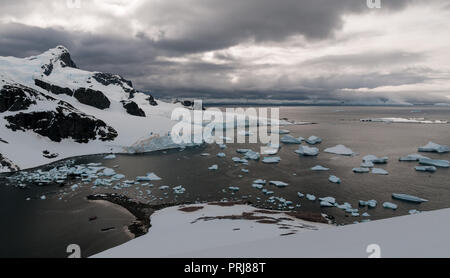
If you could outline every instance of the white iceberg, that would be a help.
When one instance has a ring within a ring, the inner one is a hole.
[[[373,168],[371,173],[373,174],[382,175],[388,175],[389,173],[389,172],[383,169],[379,168]]]
[[[411,155],[404,156],[399,158],[399,161],[420,161],[418,160],[425,158],[429,158],[424,156],[423,156],[419,154],[409,154]]]
[[[322,139],[316,136],[310,136],[310,137],[306,139],[306,141],[307,143],[312,145],[317,144],[322,142]]]
[[[237,149],[236,152],[242,154],[244,154],[252,150],[248,149]]]
[[[434,166],[436,167],[449,168],[450,164],[450,162],[446,160],[436,160],[425,158],[423,158],[419,160],[419,163],[423,165]]]
[[[365,217],[370,217],[370,214],[366,212],[365,212],[360,216]]]
[[[312,171],[328,171],[329,169],[330,168],[326,168],[320,165],[317,165],[311,168]]]
[[[418,150],[420,152],[432,152],[445,153],[450,152],[450,147],[448,146],[440,145],[430,141],[428,144],[422,147],[419,147]]]
[[[336,203],[336,199],[333,197],[323,197],[318,199],[321,201],[324,201],[329,203],[334,204]]]
[[[106,156],[102,159],[115,159],[116,157],[116,155],[112,154]]]
[[[423,172],[428,172],[433,173],[437,171],[437,168],[434,166],[416,166],[415,169],[416,171]]]
[[[245,154],[245,156],[243,156],[247,159],[254,160],[259,160],[260,158],[260,153],[250,150],[248,150]]]
[[[226,157],[226,154],[222,152],[221,152],[217,154],[217,157],[221,158]]]
[[[149,173],[145,176],[140,176],[136,177],[136,180],[139,181],[157,181],[162,179],[159,177],[154,173]]]
[[[160,190],[165,190],[169,188],[169,186],[163,186],[165,185],[159,187]]]
[[[295,152],[300,155],[307,156],[317,156],[319,153],[319,149],[314,147],[303,146],[299,146],[299,147]]]
[[[219,165],[215,164],[211,166],[207,169],[209,170],[214,171],[218,170],[218,166]]]
[[[351,170],[355,173],[368,173],[370,170],[367,168],[362,167],[360,168],[354,168]]]
[[[280,181],[269,181],[269,184],[275,185],[277,187],[284,187],[288,186],[288,184],[284,182]]]
[[[284,135],[280,140],[282,143],[287,144],[301,144],[303,139],[305,139],[301,137],[297,138],[296,138],[290,135]]]
[[[315,196],[311,194],[307,194],[306,197],[307,199],[311,201],[315,201],[316,199],[316,197]]]
[[[281,160],[281,158],[279,157],[263,157],[265,158],[261,161],[264,163],[269,164],[275,164],[280,162]]]
[[[341,183],[341,179],[333,175],[331,175],[328,180],[333,183],[339,184]]]
[[[418,203],[427,202],[428,200],[418,197],[406,194],[402,194],[394,193],[392,194],[392,198],[400,200],[407,201],[415,203]]]
[[[391,210],[395,210],[399,207],[395,204],[390,202],[384,202],[383,205],[384,208],[393,209]]]
[[[324,150],[325,152],[335,154],[349,156],[351,156],[355,154],[351,149],[341,144],[334,147],[328,148]]]

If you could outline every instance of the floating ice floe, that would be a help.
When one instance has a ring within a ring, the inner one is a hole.
[[[317,144],[322,142],[322,139],[316,136],[311,136],[305,140],[307,143],[312,145]]]
[[[252,151],[249,149],[237,149],[236,152],[242,154],[244,154],[248,152],[248,151]]]
[[[279,157],[263,157],[265,158],[261,161],[264,163],[269,164],[275,164],[280,162],[281,160],[281,158]]]
[[[360,199],[359,204],[359,205],[365,207],[363,206],[368,206],[370,208],[375,208],[377,205],[377,201],[375,200],[361,201]]]
[[[389,172],[383,169],[379,168],[373,168],[371,172],[372,174],[383,175],[388,175],[389,173]]]
[[[300,198],[304,197],[305,195],[300,192],[297,192],[297,196]]]
[[[219,148],[221,149],[225,149],[228,147],[224,144],[218,144]]]
[[[248,164],[248,160],[243,158],[235,157],[233,157],[232,160],[233,162],[238,163],[244,164]]]
[[[334,207],[334,204],[332,204],[326,201],[321,201],[320,204],[321,207]]]
[[[260,179],[258,179],[252,182],[255,184],[260,184],[265,185],[266,184],[266,180]]]
[[[279,143],[268,143],[265,147],[261,147],[261,153],[267,155],[273,155],[277,154],[280,148],[280,147]]]
[[[383,205],[384,208],[393,209],[391,210],[395,210],[399,207],[395,204],[390,202],[384,202]]]
[[[420,152],[432,152],[445,153],[450,152],[450,147],[448,146],[440,145],[430,141],[428,144],[422,147],[419,147],[418,150]]]
[[[270,130],[271,133],[279,134],[280,135],[289,134],[290,132],[289,130],[279,129],[278,131],[274,130]]]
[[[450,162],[446,160],[436,160],[425,158],[423,158],[419,160],[419,163],[423,165],[434,166],[436,167],[449,168],[450,164]]]
[[[260,153],[250,150],[248,150],[245,154],[245,156],[243,156],[247,159],[254,160],[259,160],[260,158]]]
[[[410,195],[406,194],[402,194],[394,193],[392,194],[392,198],[400,200],[407,201],[415,203],[418,203],[427,202],[428,200],[415,196]]]
[[[102,175],[107,176],[112,176],[116,174],[114,170],[110,168],[105,168],[102,173]]]
[[[329,169],[330,168],[326,168],[320,165],[317,165],[311,168],[312,171],[328,171]]]
[[[40,196],[41,201],[42,200],[46,200],[46,196],[45,195],[41,195],[43,196]]]
[[[288,186],[288,184],[284,182],[280,181],[269,181],[269,184],[274,185],[277,187],[284,187]]]
[[[298,146],[300,147],[296,150],[295,151],[297,154],[305,156],[317,156],[319,153],[319,149],[314,147],[302,146]]]
[[[226,154],[222,152],[220,153],[219,154],[218,152],[217,157],[221,158],[226,157]]]
[[[180,186],[173,187],[174,194],[183,194],[186,190],[182,185],[178,185]]]
[[[362,162],[360,165],[360,167],[367,168],[373,168],[374,166],[373,162],[369,162],[371,161],[367,162]]]
[[[106,156],[102,159],[115,159],[116,157],[116,155],[114,154],[110,154]]]
[[[328,180],[333,183],[339,184],[341,183],[341,179],[333,175],[331,175]]]
[[[213,171],[218,170],[218,165],[216,164],[213,165],[208,168],[208,170],[212,170]]]
[[[346,203],[339,205],[339,203],[336,207],[340,209],[347,210],[352,209],[351,203],[350,205],[348,202],[344,202]]]
[[[153,173],[149,173],[145,176],[140,176],[136,177],[136,181],[157,181],[162,180],[161,178],[156,175],[156,174],[152,172]]]
[[[228,189],[232,191],[238,191],[241,189],[238,187],[230,186]]]
[[[367,168],[362,167],[360,168],[354,168],[351,170],[355,173],[368,173],[370,170]]]
[[[241,169],[241,172],[245,173],[249,173],[249,170],[247,169]]]
[[[161,190],[165,190],[169,189],[169,186],[168,186],[162,185],[164,186],[160,186],[159,189]]]
[[[203,157],[210,156],[210,154],[208,153],[201,153],[200,156],[205,156]]]
[[[351,149],[341,144],[334,147],[328,148],[324,150],[325,152],[340,155],[351,156],[355,154]]]
[[[287,144],[301,144],[304,139],[303,137],[296,138],[290,135],[284,135],[280,140],[282,143]]]
[[[419,161],[421,159],[427,159],[428,157],[423,156],[419,154],[409,154],[411,155],[404,156],[399,158],[399,161]]]
[[[262,189],[262,192],[266,195],[271,195],[275,193],[272,191],[270,191],[266,189]]]
[[[316,200],[316,196],[315,196],[311,194],[307,194],[306,197],[307,199],[311,201],[315,201]]]
[[[434,166],[416,166],[415,169],[416,171],[423,172],[428,172],[433,173],[437,171],[437,168]]]
[[[398,118],[392,117],[394,118],[370,118],[362,119],[359,121],[364,122],[373,122],[394,123],[411,123],[430,124],[447,124],[448,122],[444,120],[427,120],[424,118]]]
[[[336,205],[336,201],[334,197],[322,197],[324,198],[319,198],[320,202],[321,200],[320,205],[322,207],[334,207]]]
[[[408,213],[412,215],[421,213],[422,212],[415,209],[411,209],[413,210],[409,210]]]
[[[365,217],[370,217],[370,214],[366,212],[365,212],[360,216]]]
[[[386,164],[388,160],[388,157],[382,157],[380,158],[374,155],[368,155],[364,157],[363,158],[363,162],[372,162],[374,164]]]
[[[263,186],[265,185],[261,184],[254,184],[256,183],[252,184],[252,187],[255,188],[259,189],[263,189]]]

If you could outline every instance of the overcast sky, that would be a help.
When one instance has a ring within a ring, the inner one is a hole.
[[[399,102],[429,103],[450,102],[450,4],[448,0],[381,0],[381,9],[368,9],[365,0],[112,0],[95,1],[80,0],[80,9],[67,4],[76,0],[31,1],[23,0],[0,0],[0,56],[32,56],[60,44],[67,47],[78,66],[84,69],[118,73],[133,81],[136,88],[161,94],[231,98],[255,98],[260,99],[277,98],[306,100],[371,101],[381,99]]]

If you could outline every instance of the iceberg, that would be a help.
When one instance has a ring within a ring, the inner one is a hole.
[[[322,139],[316,136],[310,136],[310,137],[306,139],[306,141],[307,143],[312,145],[317,144],[322,142]]]
[[[284,135],[280,140],[282,143],[287,144],[301,144],[303,139],[305,139],[301,137],[297,138],[296,138],[290,135]]]
[[[430,141],[427,145],[418,148],[419,153],[420,152],[430,152],[445,153],[450,152],[450,147],[442,145],[440,145]]]
[[[263,157],[265,158],[261,161],[264,163],[269,164],[275,164],[280,162],[281,160],[281,158],[279,157]]]
[[[323,197],[318,199],[321,201],[324,201],[329,203],[334,204],[336,203],[336,199],[333,197]]]
[[[399,207],[395,204],[390,202],[384,202],[383,205],[384,208],[393,209],[391,210],[395,210]]]
[[[400,200],[407,201],[415,203],[418,203],[427,202],[428,200],[414,196],[406,194],[402,194],[394,193],[392,194],[392,198]]]
[[[226,157],[226,154],[222,152],[221,152],[217,154],[217,157],[221,158]]]
[[[328,180],[333,183],[339,184],[341,183],[341,179],[333,175],[331,175]]]
[[[112,154],[106,156],[102,159],[115,159],[116,157],[116,155]]]
[[[315,201],[316,199],[316,197],[315,196],[311,194],[307,194],[306,197],[307,199],[311,201]]]
[[[219,165],[215,164],[211,166],[207,169],[210,170],[214,171],[218,170],[218,166]]]
[[[375,200],[361,201],[360,199],[359,204],[359,206],[363,206],[361,207],[368,206],[370,208],[375,208],[377,205],[377,201]]]
[[[360,165],[360,167],[369,168],[373,168],[374,166],[373,162],[369,161],[365,162],[362,162]]]
[[[417,154],[409,154],[411,155],[404,156],[399,158],[399,161],[419,161],[421,159],[427,159],[427,157]]]
[[[334,204],[332,204],[326,201],[321,201],[320,204],[321,207],[334,207]]]
[[[248,160],[242,158],[236,157],[234,157],[232,158],[233,162],[237,163],[248,164]]]
[[[326,168],[320,165],[317,165],[311,168],[312,171],[328,171],[329,169],[330,168]]]
[[[105,168],[102,173],[104,176],[112,176],[116,174],[114,170],[110,168]]]
[[[370,170],[367,168],[354,168],[351,170],[355,173],[368,173]]]
[[[423,172],[428,172],[433,173],[437,171],[437,168],[434,166],[416,166],[415,169],[416,171]]]
[[[305,195],[300,192],[297,192],[297,196],[300,198],[304,197]]]
[[[340,155],[351,156],[355,154],[351,149],[346,147],[346,146],[340,144],[334,147],[328,148],[324,150],[325,152]]]
[[[260,153],[250,150],[248,150],[245,154],[245,156],[243,156],[247,159],[254,160],[259,160],[260,158]]]
[[[434,166],[436,167],[449,168],[450,164],[449,161],[445,160],[436,160],[425,158],[423,158],[419,160],[419,163],[423,165]]]
[[[252,184],[253,189],[254,188],[261,189],[263,188],[263,185],[261,184]]]
[[[269,181],[269,184],[274,185],[277,187],[284,187],[288,186],[288,184],[284,182],[280,181]]]
[[[319,153],[319,149],[314,147],[302,146],[300,146],[295,152],[300,155],[307,156],[317,156]]]
[[[140,176],[136,177],[136,181],[157,181],[162,179],[155,174],[153,173],[149,173],[145,176]]]
[[[365,212],[360,216],[365,217],[370,217],[370,214],[366,212]]]
[[[258,179],[252,182],[255,184],[260,184],[265,185],[266,184],[266,180]]]
[[[389,172],[383,169],[379,168],[373,168],[372,170],[372,174],[383,175],[388,175],[389,173]]]

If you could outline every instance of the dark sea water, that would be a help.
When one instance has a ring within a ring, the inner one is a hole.
[[[101,162],[105,166],[110,167],[132,180],[149,172],[155,172],[163,180],[152,182],[153,187],[136,185],[118,190],[108,187],[98,187],[93,189],[89,183],[72,192],[68,187],[58,188],[53,186],[18,189],[0,178],[1,242],[0,256],[39,257],[55,256],[66,257],[65,246],[75,242],[82,247],[82,256],[88,256],[122,243],[132,238],[125,228],[135,218],[121,207],[104,202],[87,201],[85,197],[93,193],[108,192],[127,195],[138,201],[154,204],[178,202],[199,202],[223,200],[248,200],[260,207],[277,209],[279,205],[267,203],[268,196],[251,186],[253,180],[258,179],[283,181],[290,185],[284,188],[266,185],[277,196],[293,202],[294,210],[310,212],[322,212],[334,217],[337,224],[347,224],[366,219],[374,220],[408,214],[411,209],[426,211],[450,207],[450,170],[442,168],[431,174],[414,171],[417,162],[398,162],[400,156],[417,153],[417,148],[430,141],[450,146],[450,124],[393,124],[360,122],[360,118],[397,117],[410,117],[445,120],[450,120],[450,108],[440,107],[282,107],[279,116],[294,121],[307,121],[317,123],[313,125],[296,125],[281,127],[290,130],[290,135],[306,137],[313,135],[321,137],[323,142],[317,146],[321,152],[317,157],[301,157],[294,153],[298,145],[282,145],[278,155],[282,158],[279,164],[264,164],[260,161],[250,161],[248,166],[236,164],[230,159],[234,156],[243,156],[235,152],[239,148],[249,148],[259,152],[259,145],[249,144],[228,144],[227,149],[222,150],[215,144],[181,150],[170,150],[138,155],[117,155],[116,159],[106,160],[101,156],[91,156],[76,159],[76,164],[95,162]],[[338,203],[348,202],[358,209],[358,200],[378,200],[378,206],[374,209],[360,208],[359,213],[368,212],[370,217],[353,217],[338,208],[321,208],[318,201],[312,202],[297,196],[297,192],[313,194],[317,197],[335,197]],[[359,166],[364,155],[389,156],[389,163],[375,166],[389,171],[387,176],[353,173],[352,168]],[[323,153],[324,149],[339,144],[343,144],[359,154],[351,157]],[[391,199],[391,193],[404,193],[428,199],[427,203],[415,204]],[[172,187],[180,185],[187,189],[184,194],[174,194],[172,190],[158,190],[163,184]],[[450,160],[450,154],[421,153],[429,158]],[[399,207],[395,211],[381,207],[384,201],[395,202]],[[326,172],[314,172],[309,169],[318,164],[331,169]],[[335,175],[342,179],[341,185],[328,182],[329,175]],[[214,164],[219,166],[219,171],[209,171],[208,167]],[[241,189],[235,193],[230,192],[228,186],[236,186]],[[225,158],[215,157],[218,152],[227,153]],[[46,200],[38,199],[43,193],[47,196]],[[250,173],[243,173],[240,169],[248,169]],[[88,221],[93,216],[98,218],[94,221]],[[114,226],[106,232],[100,230]],[[208,152],[211,156],[200,156]]]

